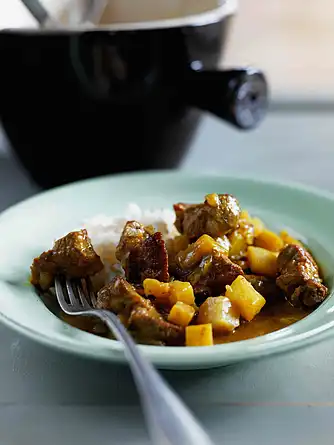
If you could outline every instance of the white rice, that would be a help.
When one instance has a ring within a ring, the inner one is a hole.
[[[112,217],[101,214],[94,217],[88,220],[84,221],[84,225],[90,237],[96,251],[100,256],[105,266],[114,268],[117,263],[115,255],[115,251],[124,227],[127,221],[135,220],[144,225],[153,225],[156,231],[160,231],[165,239],[171,238],[177,235],[178,233],[174,226],[175,214],[173,210],[164,208],[151,210],[149,209],[145,210],[140,208],[137,204],[130,203],[125,212],[124,216]]]

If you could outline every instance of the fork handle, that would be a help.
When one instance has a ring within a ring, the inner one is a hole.
[[[213,445],[213,443],[193,415],[173,390],[163,379],[148,360],[144,357],[128,332],[116,315],[111,312],[104,310],[93,310],[82,313],[85,315],[96,316],[106,323],[117,339],[122,342],[139,393],[151,440],[154,445]]]

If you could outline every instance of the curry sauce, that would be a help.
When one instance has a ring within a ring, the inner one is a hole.
[[[215,336],[214,340],[215,344],[227,343],[250,339],[270,333],[284,328],[306,317],[311,311],[306,309],[293,307],[286,301],[267,306],[265,305],[259,314],[250,322],[242,322],[239,328],[234,331],[233,333],[226,335]]]
[[[89,303],[97,309],[110,311],[116,314],[138,343],[165,346],[204,346],[246,340],[274,332],[287,327],[305,317],[322,303],[328,295],[328,289],[323,282],[321,270],[306,246],[285,232],[274,233],[259,218],[251,216],[246,210],[242,210],[236,198],[231,195],[214,193],[205,196],[204,202],[197,204],[178,203],[174,205],[175,217],[173,239],[152,226],[146,226],[135,220],[126,222],[112,256],[124,273],[109,278],[102,260],[96,252],[86,230],[71,232],[61,239],[56,241],[52,249],[35,258],[31,267],[31,281],[39,290],[48,291],[53,288],[55,277],[61,275],[83,282],[91,281],[97,297]],[[113,338],[107,327],[101,322],[91,318],[68,317],[61,314],[63,320],[79,329],[104,337]]]
[[[286,301],[264,307],[260,313],[250,322],[243,321],[238,329],[227,335],[215,335],[214,340],[214,344],[219,344],[235,342],[253,338],[274,332],[289,326],[294,323],[303,319],[313,311],[302,308],[296,308]],[[102,323],[93,318],[87,317],[74,317],[62,313],[60,316],[61,319],[72,326],[84,331],[89,332],[104,337],[111,338],[109,331]]]

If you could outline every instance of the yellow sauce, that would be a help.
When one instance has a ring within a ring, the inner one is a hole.
[[[257,337],[282,329],[304,318],[311,312],[301,308],[292,307],[289,303],[284,301],[284,302],[266,307],[265,306],[257,316],[250,322],[243,322],[233,333],[223,336],[215,336],[215,344],[234,342]]]

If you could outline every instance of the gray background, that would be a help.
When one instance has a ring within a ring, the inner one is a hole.
[[[147,444],[148,440],[131,376],[126,367],[108,365],[74,358],[35,344],[0,325],[1,352],[0,359],[0,443],[8,445],[68,445],[77,443],[81,445]],[[332,427],[334,415],[334,337],[333,339],[297,352],[249,363],[208,371],[169,372],[164,374],[208,429],[217,444],[315,444],[328,445],[333,443]],[[250,133],[238,133],[210,117],[205,117],[193,147],[182,168],[200,171],[218,171],[225,174],[242,173],[304,182],[334,191],[334,112],[327,107],[322,111],[313,111],[304,107],[300,110],[273,111],[258,130]],[[31,183],[11,155],[5,140],[0,140],[0,210],[36,192],[37,188]]]

